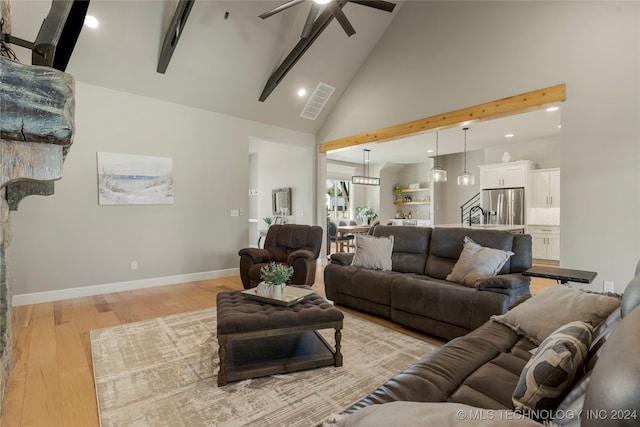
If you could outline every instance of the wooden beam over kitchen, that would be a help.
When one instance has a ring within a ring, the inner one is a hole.
[[[553,86],[461,109],[373,131],[327,142],[320,144],[319,151],[324,153],[332,150],[365,144],[383,142],[426,132],[432,130],[448,128],[466,122],[489,120],[522,113],[539,109],[547,105],[565,101],[566,97],[566,87],[564,83]]]

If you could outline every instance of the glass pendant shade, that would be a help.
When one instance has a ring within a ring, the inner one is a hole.
[[[463,128],[464,132],[464,170],[458,176],[457,181],[457,185],[462,186],[467,186],[475,184],[475,177],[471,173],[467,171],[466,156],[467,158],[467,145],[466,136],[468,128],[468,127]]]
[[[473,175],[467,171],[464,171],[459,174],[457,178],[457,184],[461,186],[474,185],[475,183],[475,179],[474,175]]]
[[[446,182],[447,180],[447,171],[441,167],[439,166],[434,166],[429,172],[429,179],[434,182]]]
[[[443,168],[438,165],[438,133],[436,130],[436,155],[434,165],[429,172],[428,175],[429,180],[433,182],[443,182],[447,181],[447,171]]]
[[[367,149],[363,149],[363,175],[356,175],[352,176],[352,184],[379,186],[380,184],[380,177],[373,177],[369,176],[369,152],[372,150]]]

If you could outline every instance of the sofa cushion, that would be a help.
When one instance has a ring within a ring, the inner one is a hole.
[[[345,295],[372,302],[390,307],[391,303],[390,299],[391,285],[392,281],[404,274],[391,271],[383,271],[360,268],[360,267],[329,264],[325,268],[324,274],[325,282],[325,290],[328,298],[336,302],[341,303],[339,295]]]
[[[494,384],[494,377],[484,378],[484,387],[478,391],[476,382],[486,371],[482,368],[490,363],[507,371],[515,371],[522,368],[531,357],[529,350],[536,347],[529,341],[520,337],[508,327],[494,322],[488,322],[464,336],[452,340],[440,348],[428,354],[422,359],[387,381],[377,389],[346,410],[352,412],[364,406],[399,400],[429,402],[443,402],[448,401],[494,409],[513,409],[511,398],[519,377],[519,372],[513,373],[506,386],[501,380],[499,384]]]
[[[546,289],[539,294],[517,306],[503,315],[493,316],[492,320],[505,324],[518,333],[526,337],[536,344],[542,343],[554,330],[572,321],[579,320],[589,322],[595,327],[620,306],[620,298],[587,292],[562,285],[556,285]]]
[[[514,292],[513,296],[479,290],[443,280],[438,280],[421,275],[401,274],[391,282],[391,319],[397,322],[447,339],[462,335],[482,325],[493,315],[506,312],[508,307],[519,295]],[[437,321],[441,327],[435,327],[432,321]],[[523,287],[523,292],[528,289]]]
[[[358,267],[387,271],[392,269],[391,255],[394,247],[394,236],[382,237],[371,236],[359,234],[355,239],[355,254],[352,260],[352,265]]]
[[[368,406],[350,415],[342,415],[324,422],[321,427],[339,426],[344,427],[385,427],[389,426],[404,427],[420,426],[425,427],[436,427],[447,426],[452,427],[473,425],[477,427],[540,427],[540,424],[514,412],[506,411],[498,415],[494,411],[456,403],[432,402],[392,402],[384,404]]]
[[[514,234],[508,232],[493,230],[481,230],[465,228],[440,228],[436,227],[432,232],[429,254],[427,259],[426,272],[428,276],[440,279],[446,279],[447,275],[451,273],[463,250],[464,240],[467,236],[480,245],[485,247],[499,249],[505,251],[513,251]],[[500,270],[498,274],[506,274],[510,272],[510,261],[507,261]]]
[[[513,403],[516,409],[523,410],[535,410],[556,408],[558,401],[571,384],[576,374],[584,364],[593,335],[593,329],[590,324],[580,321],[573,321],[559,328],[544,340],[534,355],[524,367],[513,395]]]
[[[514,253],[509,251],[484,247],[476,243],[468,237],[465,237],[462,252],[451,273],[445,279],[471,287],[476,287],[480,280],[495,276]]]
[[[379,225],[373,229],[372,234],[377,237],[394,235],[394,244],[392,256],[392,270],[399,272],[424,274],[432,229],[425,227],[415,227],[387,226]]]

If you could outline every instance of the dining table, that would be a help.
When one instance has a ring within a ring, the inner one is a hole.
[[[370,229],[370,225],[345,225],[343,226],[338,226],[337,229],[338,233],[342,235],[348,234],[367,233],[368,233],[369,229]]]
[[[371,227],[370,225],[366,225],[349,225],[337,226],[337,231],[338,235],[343,235],[363,233],[367,233]],[[331,254],[330,253],[331,241],[327,230],[327,236],[329,244],[327,246],[327,255]]]

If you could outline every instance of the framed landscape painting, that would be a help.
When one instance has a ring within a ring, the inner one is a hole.
[[[172,158],[97,152],[99,205],[146,204],[173,204]]]

